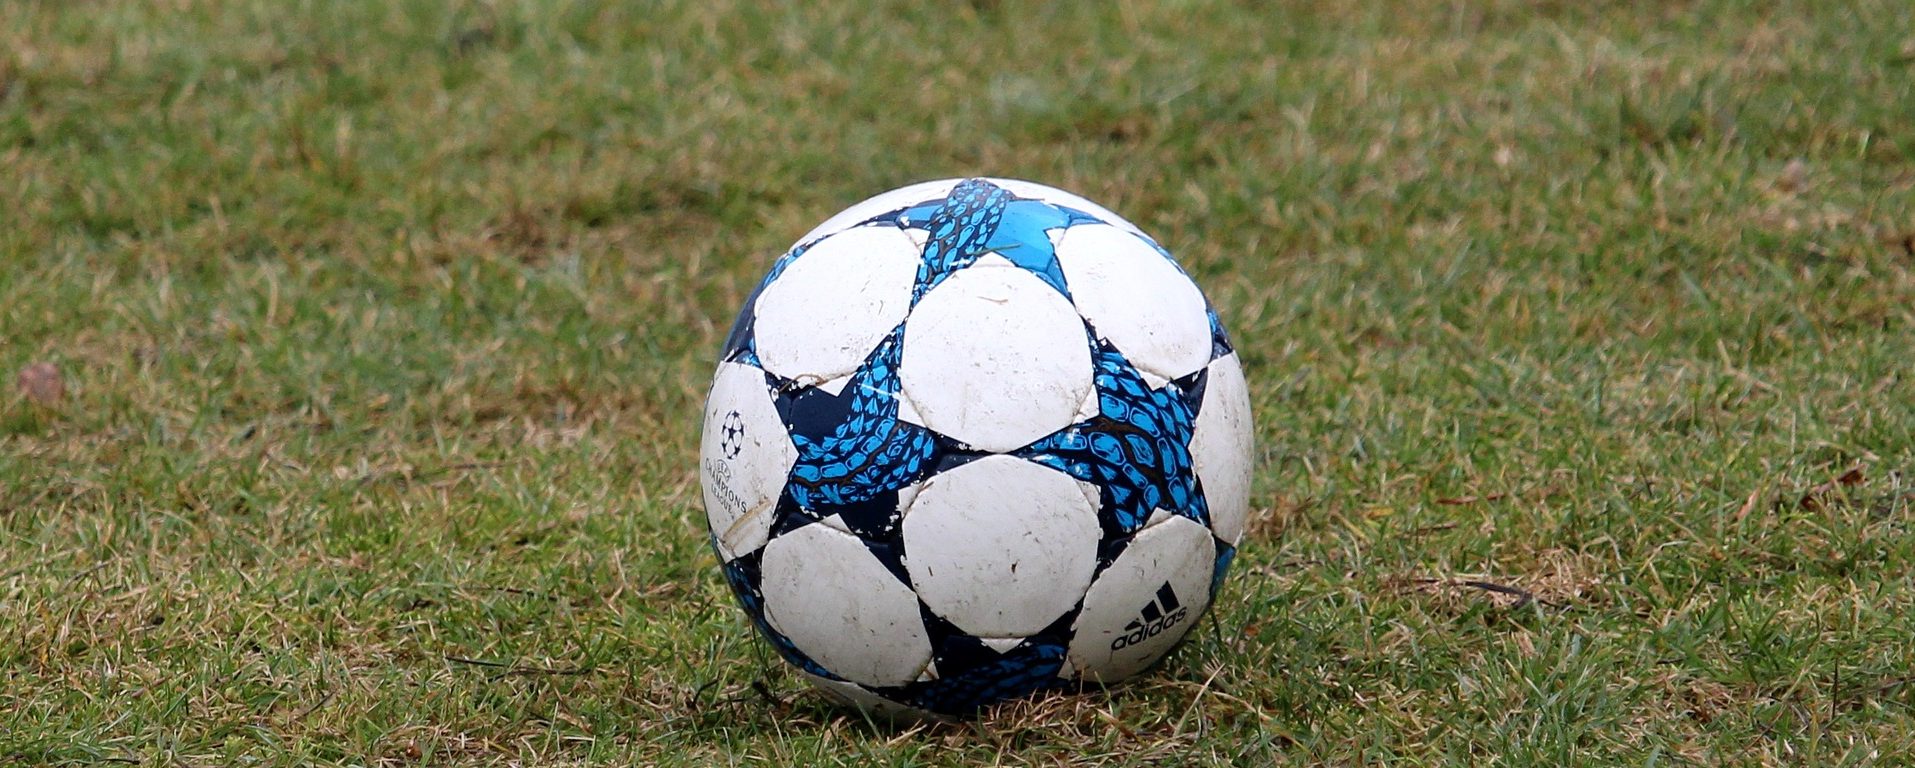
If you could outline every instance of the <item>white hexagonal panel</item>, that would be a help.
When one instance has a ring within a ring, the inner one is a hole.
[[[1210,530],[1185,517],[1171,517],[1136,534],[1132,542],[1090,587],[1074,628],[1074,636],[1067,655],[1067,668],[1080,678],[1106,683],[1124,679],[1154,664],[1190,630],[1208,603],[1216,550]]]
[[[919,249],[903,231],[888,226],[850,229],[822,240],[798,257],[760,295],[754,305],[756,352],[766,370],[784,377],[813,384],[854,373],[874,347],[910,312],[911,290],[920,261]]]
[[[875,217],[892,211],[913,206],[927,201],[944,199],[961,179],[944,179],[913,184],[874,196],[852,206],[826,220],[797,241],[800,245],[821,237],[854,227]]]
[[[987,637],[1022,637],[1039,631],[1072,608],[1083,595],[1095,568],[1097,547],[1102,535],[1096,511],[1077,480],[1061,472],[1019,458],[998,455],[982,458],[927,480],[906,512],[902,526],[908,570],[919,597],[934,611],[971,635]]]
[[[1210,363],[1203,400],[1195,424],[1190,446],[1194,468],[1202,484],[1214,531],[1218,538],[1235,545],[1242,535],[1247,515],[1252,478],[1254,426],[1246,383],[1238,356],[1234,352]]]
[[[932,656],[928,635],[919,616],[916,594],[891,573],[856,537],[822,525],[809,525],[781,535],[766,545],[761,564],[761,585],[767,622],[805,654],[836,675],[855,682],[875,686],[901,685],[915,680]]]
[[[980,449],[999,453],[1012,450],[1069,425],[1093,386],[1090,356],[1082,320],[1070,302],[1031,272],[991,258],[958,271],[924,295],[906,323],[900,377],[920,424]]]
[[[720,365],[707,400],[701,447],[701,478],[709,528],[716,538],[721,555],[727,561],[764,545],[771,523],[771,513],[798,453],[772,403],[772,396],[761,370],[745,364],[725,363]]]
[[[1081,196],[1052,187],[1023,180],[991,178],[987,180],[1022,198],[1035,199],[1054,205],[1070,208],[1099,218],[1122,229],[1141,235],[1141,231],[1132,223],[1106,208]]]
[[[1055,248],[1075,305],[1100,337],[1113,343],[1155,385],[1199,371],[1210,360],[1211,332],[1206,302],[1199,288],[1160,252],[1134,234],[1112,225],[1082,225],[1066,230]]]

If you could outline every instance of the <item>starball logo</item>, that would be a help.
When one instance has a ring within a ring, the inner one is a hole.
[[[1155,599],[1142,608],[1140,617],[1129,622],[1124,628],[1124,634],[1114,639],[1109,647],[1114,651],[1141,643],[1179,624],[1187,618],[1188,609],[1181,604],[1171,586],[1165,581],[1156,593]]]
[[[726,460],[735,459],[743,449],[745,436],[745,426],[741,414],[736,410],[732,410],[724,417],[721,427],[721,440],[720,447]]]

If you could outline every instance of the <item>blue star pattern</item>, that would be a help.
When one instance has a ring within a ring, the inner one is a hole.
[[[1154,510],[1161,508],[1208,525],[1207,503],[1196,484],[1189,444],[1197,414],[1185,394],[1173,384],[1153,391],[1134,367],[1118,351],[1107,344],[1098,344],[1092,355],[1100,414],[1058,432],[1016,453],[1101,487],[1107,534],[1129,534],[1142,528]]]
[[[801,388],[778,399],[777,404],[799,454],[788,480],[787,489],[800,508],[808,511],[863,502],[921,479],[936,451],[936,440],[929,430],[900,420],[898,397],[901,387],[898,372],[902,334],[901,325],[879,344],[837,397],[819,388]]]
[[[934,680],[903,687],[895,691],[879,690],[918,708],[951,716],[969,717],[986,705],[1046,690],[1065,687],[1069,684],[1058,676],[1067,654],[1067,645],[1051,642],[1027,642],[996,658],[960,667]]]
[[[1009,192],[987,182],[973,179],[959,183],[928,217],[927,228],[929,235],[912,291],[913,306],[926,293],[958,270],[973,263],[988,252],[988,243],[997,228],[1012,197]]]
[[[878,219],[899,226],[921,225],[929,234],[913,296],[913,302],[949,275],[985,256],[993,253],[1034,274],[1068,298],[1070,294],[1048,232],[1080,224],[1100,221],[1089,214],[1035,200],[1015,198],[1007,191],[985,180],[970,179],[954,188],[949,198],[905,209]]]

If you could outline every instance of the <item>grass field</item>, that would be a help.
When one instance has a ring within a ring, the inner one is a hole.
[[[1908,764],[1915,751],[1915,8],[1907,2],[1318,2],[910,5],[871,2],[770,10],[751,3],[5,1],[0,16],[0,765],[603,764]],[[1260,437],[1253,524],[1213,620],[1157,671],[1118,689],[1004,707],[971,724],[888,729],[829,706],[757,644],[708,551],[694,468],[699,407],[723,329],[770,259],[817,221],[865,195],[916,180],[974,173],[1031,178],[1078,191],[1127,215],[1174,250],[1215,301],[1249,366]]]

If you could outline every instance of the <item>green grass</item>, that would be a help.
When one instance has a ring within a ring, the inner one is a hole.
[[[591,764],[1687,764],[1896,764],[1915,754],[1915,31],[1915,7],[1903,2],[1122,3],[1107,11],[981,1],[948,9],[872,2],[771,10],[749,3],[85,2],[9,0],[0,14],[0,765]],[[760,648],[725,590],[706,541],[694,467],[697,415],[720,335],[769,260],[812,224],[861,197],[914,180],[970,174],[1022,176],[1079,191],[1127,215],[1175,250],[1221,310],[1251,374],[1261,451],[1251,531],[1213,619],[1160,669],[1118,689],[1003,707],[967,725],[886,729],[829,706]],[[15,374],[42,361],[61,370],[66,395],[44,403],[15,386]]]

